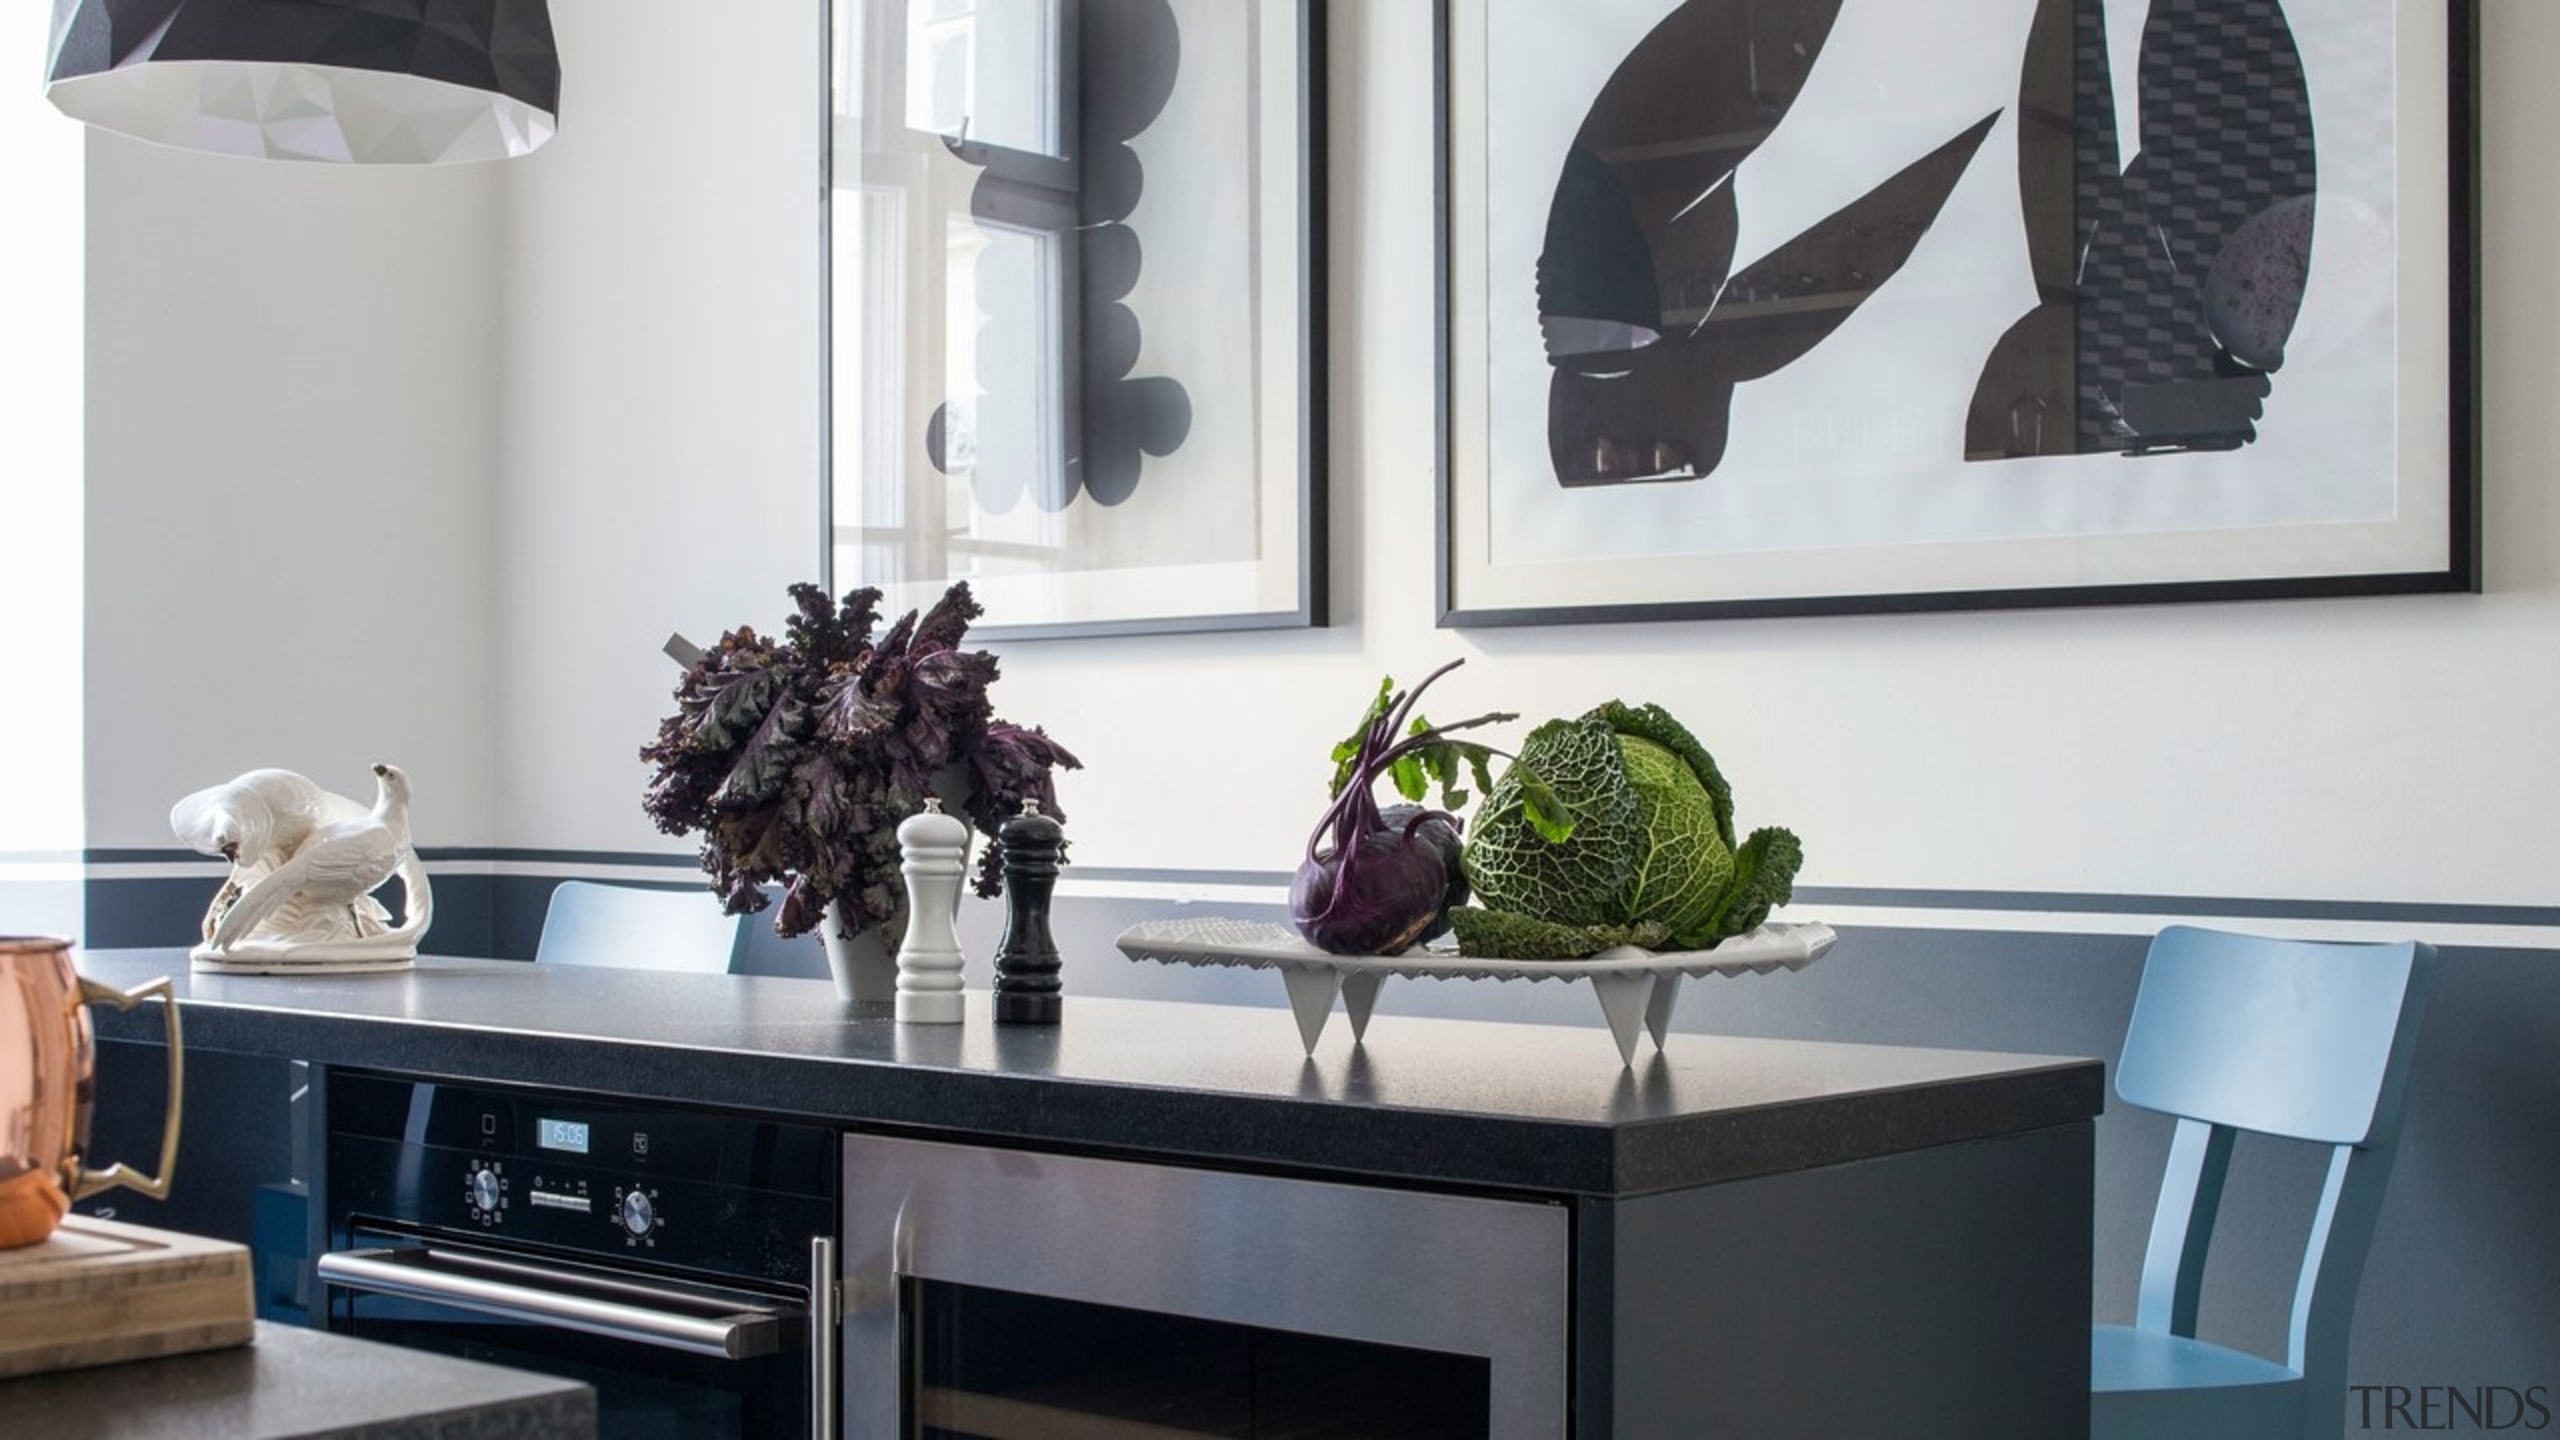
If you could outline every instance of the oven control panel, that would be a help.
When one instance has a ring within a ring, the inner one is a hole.
[[[422,1231],[499,1237],[555,1249],[741,1276],[804,1274],[810,1237],[834,1231],[835,1134],[822,1128],[605,1098],[332,1072],[328,1097],[328,1188],[333,1233],[381,1223]]]
[[[614,1208],[614,1218],[624,1232],[627,1243],[655,1246],[661,1226],[656,1204],[656,1192],[635,1185],[626,1191],[618,1191]]]
[[[466,1167],[465,1198],[473,1221],[485,1227],[500,1224],[508,1202],[508,1185],[502,1160],[470,1162]]]

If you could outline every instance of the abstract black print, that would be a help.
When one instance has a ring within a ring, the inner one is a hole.
[[[1968,421],[1968,458],[2232,448],[2253,441],[2305,294],[2317,213],[2317,148],[2308,83],[2282,0],[2153,0],[2140,34],[2137,117],[2117,115],[2104,0],[2041,0],[2028,42],[2019,105],[2036,122],[2018,127],[2021,206],[2041,302],[2013,326],[1985,365]]]
[[[1567,153],[1551,207],[1537,275],[1540,323],[1555,376],[1550,395],[1549,446],[1557,480],[1567,486],[1693,478],[1713,472],[1724,454],[1734,387],[1777,371],[1822,342],[1909,258],[1995,121],[1996,110],[1741,271],[1732,272],[1739,227],[1733,173],[1784,120],[1838,15],[1841,0],[1685,0],[1629,53],[1597,97]]]
[[[1437,560],[1443,625],[1497,625],[2476,589],[2476,0],[1439,0],[1442,486]]]

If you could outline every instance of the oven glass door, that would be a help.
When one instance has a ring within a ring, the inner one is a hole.
[[[1315,1440],[1476,1440],[1489,1432],[1490,1363],[1486,1358],[1153,1313],[957,1284],[913,1281],[908,1313],[919,1330],[912,1347],[918,1367],[907,1412],[909,1440],[1049,1440],[1069,1436],[1142,1436],[1154,1440],[1253,1440],[1276,1435]]]
[[[571,1305],[605,1295],[604,1314],[651,1315],[650,1285],[613,1293],[613,1281],[555,1284],[521,1259],[438,1249],[440,1260],[461,1256],[461,1265],[425,1265],[423,1246],[344,1251],[324,1258],[322,1274],[328,1286],[330,1330],[365,1339],[583,1381],[598,1393],[599,1434],[612,1440],[710,1440],[811,1434],[809,1355],[804,1315],[779,1298],[739,1296],[735,1306],[704,1301],[719,1292],[690,1291],[679,1304],[662,1306],[669,1334],[659,1341],[637,1333],[598,1333],[525,1314],[515,1296],[555,1294]],[[704,1352],[717,1343],[691,1327],[714,1315],[766,1326],[761,1343],[736,1347],[761,1352],[738,1358]],[[493,1272],[505,1275],[493,1304],[467,1293],[436,1299],[417,1291],[450,1285],[449,1276],[484,1279]],[[395,1266],[429,1271],[424,1286],[391,1272]]]

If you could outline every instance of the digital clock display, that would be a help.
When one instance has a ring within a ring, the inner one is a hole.
[[[540,1148],[584,1155],[589,1152],[590,1126],[585,1122],[540,1118],[537,1122],[537,1143]]]

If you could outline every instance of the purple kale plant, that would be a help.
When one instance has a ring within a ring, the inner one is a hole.
[[[857,588],[837,604],[812,583],[790,587],[796,610],[778,640],[741,626],[689,666],[674,695],[678,706],[640,756],[655,768],[643,805],[662,833],[701,835],[700,863],[731,914],[763,910],[768,884],[782,887],[775,931],[786,937],[807,934],[838,901],[850,931],[884,925],[893,938],[903,927],[903,887],[896,827],[936,794],[988,838],[1029,800],[1060,817],[1052,774],[1081,762],[1042,731],[995,718],[988,692],[999,675],[996,656],[961,648],[968,625],[983,612],[961,581],[927,612],[910,612],[874,641],[881,591]],[[1002,876],[991,844],[977,867],[976,892],[998,895]]]

